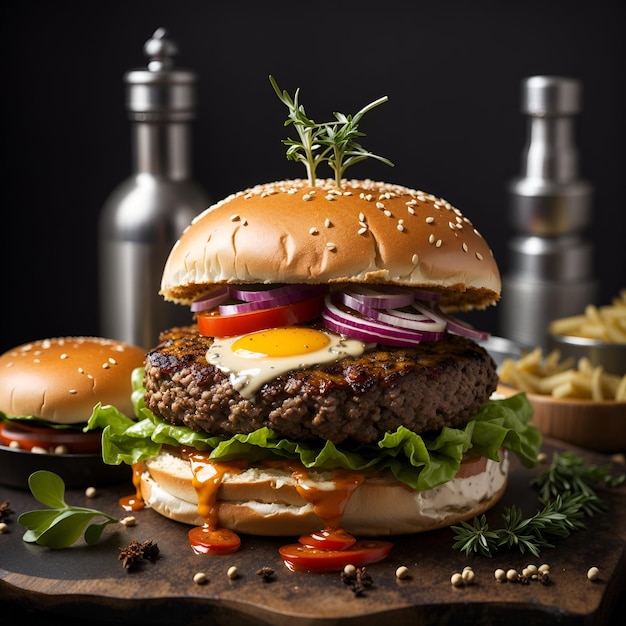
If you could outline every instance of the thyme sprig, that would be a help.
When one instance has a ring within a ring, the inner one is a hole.
[[[565,538],[573,532],[586,528],[585,518],[607,511],[608,504],[598,496],[593,487],[599,483],[612,488],[626,481],[626,473],[613,478],[610,465],[600,466],[593,465],[585,466],[582,458],[570,452],[559,453],[555,452],[550,466],[531,480],[531,486],[538,490],[538,500],[543,507],[534,515],[525,519],[520,508],[516,506],[507,507],[502,515],[503,527],[491,530],[484,514],[469,522],[463,522],[451,527],[455,534],[453,548],[468,554],[475,553],[490,557],[500,549],[517,549],[522,553],[528,552],[538,557],[542,549],[555,547],[552,540]]]
[[[390,166],[394,165],[390,160],[368,151],[358,142],[357,138],[366,136],[358,128],[359,122],[367,112],[388,100],[387,96],[382,97],[367,105],[354,115],[347,115],[338,112],[334,113],[335,121],[316,123],[307,116],[304,108],[299,101],[300,88],[296,89],[292,98],[287,91],[280,89],[275,79],[270,75],[269,79],[278,97],[288,107],[288,116],[284,126],[293,125],[298,133],[299,141],[289,138],[282,140],[287,147],[286,158],[305,164],[309,185],[315,186],[318,166],[325,161],[334,173],[336,183],[339,188],[347,168],[368,158],[374,158]]]

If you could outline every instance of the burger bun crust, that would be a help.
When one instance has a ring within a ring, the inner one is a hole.
[[[287,180],[261,185],[236,193],[213,205],[200,214],[185,231],[173,248],[164,269],[160,294],[167,300],[186,305],[222,284],[251,284],[306,283],[310,284],[375,283],[435,289],[441,292],[441,305],[449,310],[481,309],[496,303],[500,298],[501,278],[490,248],[469,220],[450,203],[431,194],[397,185],[366,180],[345,180],[339,189],[332,179],[318,180],[315,188],[301,180]]]
[[[0,355],[0,410],[10,417],[32,416],[50,422],[60,424],[74,424],[87,422],[96,404],[112,405],[128,416],[133,416],[131,375],[134,368],[143,366],[146,351],[141,348],[117,341],[98,337],[61,337],[34,341],[14,348]]]

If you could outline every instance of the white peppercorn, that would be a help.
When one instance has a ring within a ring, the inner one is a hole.
[[[593,581],[598,579],[599,577],[599,568],[594,566],[588,569],[587,576],[588,579]]]
[[[206,574],[202,572],[199,572],[194,575],[193,580],[194,583],[199,585],[206,584],[208,580]]]

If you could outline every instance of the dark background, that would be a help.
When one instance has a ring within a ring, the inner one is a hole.
[[[576,138],[580,151],[581,175],[595,185],[594,220],[588,235],[595,242],[595,272],[600,281],[600,303],[608,302],[626,283],[626,207],[623,199],[625,154],[624,4],[621,0],[461,1],[308,2],[113,0],[102,2],[8,0],[0,7],[0,57],[2,61],[2,168],[0,186],[0,351],[36,338],[75,334],[98,334],[96,221],[108,193],[130,173],[130,131],[124,105],[123,73],[146,63],[141,48],[157,27],[166,27],[180,48],[176,65],[195,70],[200,78],[198,119],[194,126],[194,174],[216,199],[252,184],[305,175],[303,166],[286,161],[281,141],[289,132],[282,127],[286,112],[267,81],[270,73],[291,93],[300,86],[302,102],[313,119],[327,119],[335,109],[350,114],[384,94],[390,101],[367,115],[362,123],[367,148],[396,162],[393,169],[371,161],[351,169],[349,175],[382,179],[442,195],[468,215],[491,244],[504,274],[507,266],[507,182],[520,172],[520,157],[526,138],[526,120],[519,112],[521,79],[536,74],[566,75],[582,80],[584,112],[576,119]],[[485,314],[483,325],[497,333],[497,308]]]

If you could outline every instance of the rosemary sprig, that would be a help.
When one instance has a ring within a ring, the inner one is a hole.
[[[528,552],[539,557],[541,549],[554,547],[552,540],[565,538],[573,532],[587,528],[584,519],[605,511],[609,506],[596,493],[593,486],[599,483],[612,487],[622,484],[626,478],[626,473],[616,477],[611,477],[610,466],[585,466],[582,458],[570,452],[555,453],[551,465],[531,480],[531,486],[538,489],[538,499],[543,508],[530,518],[524,518],[521,509],[515,506],[507,507],[502,515],[503,528],[491,530],[484,514],[469,522],[463,522],[451,527],[455,534],[453,548],[468,554],[475,553],[490,557],[500,549],[518,549],[522,553]]]
[[[299,102],[299,87],[292,98],[286,90],[281,90],[271,74],[269,79],[278,97],[287,107],[289,111],[285,126],[293,124],[299,136],[299,141],[288,138],[282,141],[288,147],[286,155],[289,160],[299,161],[305,165],[309,184],[315,187],[318,165],[325,161],[334,172],[336,185],[341,188],[341,182],[348,167],[368,158],[374,158],[390,166],[394,165],[391,161],[366,150],[358,143],[357,139],[366,135],[358,130],[358,125],[365,113],[388,100],[386,96],[380,98],[364,107],[353,116],[335,112],[335,120],[319,124],[308,118],[303,107]]]

